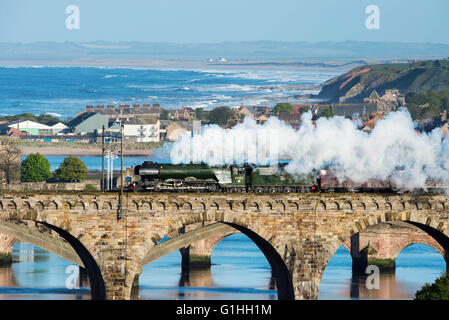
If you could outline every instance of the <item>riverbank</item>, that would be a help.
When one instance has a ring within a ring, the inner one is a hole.
[[[22,155],[26,156],[33,153],[39,153],[45,156],[71,156],[101,156],[102,152],[101,148],[79,148],[63,147],[59,146],[55,147],[49,146],[22,146]],[[147,157],[153,154],[154,149],[130,150],[125,149],[123,153],[126,156]]]

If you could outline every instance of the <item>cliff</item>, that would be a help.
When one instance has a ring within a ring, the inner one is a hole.
[[[317,98],[328,100],[335,103],[350,102],[360,102],[371,94],[373,90],[377,91],[379,95],[383,95],[386,89],[399,89],[401,93],[406,94],[412,92],[419,92],[440,91],[449,89],[449,59],[444,60],[422,61],[409,63],[383,64],[363,66],[355,68],[345,74],[329,80],[325,82]]]

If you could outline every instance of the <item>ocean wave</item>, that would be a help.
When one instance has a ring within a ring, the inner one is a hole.
[[[106,75],[102,77],[104,79],[115,78],[118,76],[116,75]]]
[[[232,92],[244,92],[257,91],[258,86],[250,85],[228,84],[230,85],[213,85],[200,87],[196,88],[198,92],[199,91],[204,91],[202,92],[209,91]]]
[[[55,117],[62,117],[62,115],[58,113],[52,112],[46,112],[45,115],[49,115]]]

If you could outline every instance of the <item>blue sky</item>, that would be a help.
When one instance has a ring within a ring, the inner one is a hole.
[[[197,43],[237,41],[274,40],[281,41],[379,41],[449,43],[449,0],[443,0],[291,0],[119,0],[0,0],[0,42],[69,41],[135,41],[158,42]],[[66,15],[65,8],[72,3],[80,8],[80,30],[68,30],[65,25]],[[366,15],[365,8],[369,5],[377,5],[380,10],[380,30],[368,30],[365,26]]]

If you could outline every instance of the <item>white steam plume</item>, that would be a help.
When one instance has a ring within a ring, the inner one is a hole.
[[[296,175],[307,173],[327,167],[334,171],[339,181],[351,180],[357,183],[363,183],[370,179],[391,180],[401,189],[410,190],[421,188],[425,189],[426,180],[437,180],[449,185],[449,138],[442,139],[442,131],[438,128],[429,133],[416,134],[411,116],[405,108],[397,112],[392,112],[378,122],[370,134],[359,130],[353,121],[342,117],[320,118],[316,121],[316,128],[312,123],[312,113],[303,114],[301,127],[297,130],[274,117],[259,126],[252,118],[246,118],[244,122],[227,131],[216,125],[203,126],[201,134],[192,137],[186,134],[172,144],[167,144],[155,153],[160,155],[164,154],[173,164],[196,162],[203,162],[211,166],[248,163],[255,164],[275,164],[280,159],[291,159],[286,168],[287,172]]]

